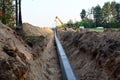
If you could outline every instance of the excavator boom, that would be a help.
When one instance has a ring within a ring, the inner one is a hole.
[[[62,27],[66,30],[66,26],[57,15],[55,18],[56,20],[54,21],[58,21],[57,20],[61,23]]]
[[[57,20],[62,24],[60,25],[64,25],[64,24],[58,16],[56,16],[56,20]]]

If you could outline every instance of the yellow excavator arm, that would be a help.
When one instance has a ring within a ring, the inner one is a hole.
[[[64,24],[58,16],[55,17],[56,19],[57,20],[62,24],[60,25],[64,25]]]
[[[65,25],[57,15],[55,18],[55,21],[59,21],[59,22],[64,29],[66,30],[66,23]]]

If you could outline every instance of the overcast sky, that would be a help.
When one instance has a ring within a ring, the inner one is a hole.
[[[103,6],[104,2],[111,1],[113,1],[120,2],[119,0],[22,0],[22,12],[23,22],[27,22],[34,25],[42,27],[53,27],[55,24],[54,19],[55,21],[55,16],[57,16],[65,23],[71,19],[74,21],[80,21],[80,13],[82,9],[86,9],[87,10],[91,8],[93,6],[95,6],[99,4],[99,5]]]

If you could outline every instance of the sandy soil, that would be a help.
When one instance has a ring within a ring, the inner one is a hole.
[[[25,35],[26,37],[23,38],[17,35],[16,32],[7,26],[0,23],[0,60],[0,80],[61,80],[61,73],[59,65],[58,57],[56,52],[56,48],[54,44],[54,35],[52,30],[48,28],[41,28],[33,26],[29,24],[26,24],[24,27],[25,31],[24,29]],[[26,38],[27,40],[28,38],[33,40],[33,46],[29,46],[26,42]]]
[[[29,65],[28,61],[32,59],[32,55],[30,54],[31,52],[30,47],[26,44],[25,43],[22,39],[22,38],[16,35],[15,31],[14,31],[10,28],[9,27],[4,25],[0,22],[0,80],[20,80],[20,79],[22,80],[25,74],[29,69]]]
[[[27,73],[29,74],[27,78],[25,79],[28,80],[61,80],[61,73],[59,65],[58,57],[57,55],[56,48],[54,40],[54,33],[51,29],[47,28],[43,28],[37,27],[27,23],[22,24],[24,25],[24,30],[26,34],[26,36],[42,36],[44,37],[42,41],[38,42],[37,43],[33,45],[32,50],[33,58],[34,60],[29,62],[31,66],[30,67],[30,71]]]
[[[54,37],[53,32],[50,36],[49,34],[49,39],[50,39],[46,47],[42,53],[40,52],[39,51],[40,56],[36,59],[34,61],[30,62],[31,66],[30,67],[29,78],[25,79],[28,80],[28,79],[31,80],[61,80],[61,72],[60,70],[58,58],[55,45],[54,42]]]
[[[102,33],[92,32],[88,31],[86,32],[72,31],[70,30],[66,31],[62,30],[58,30],[60,41],[61,41],[64,48],[74,68],[76,73],[79,78],[79,80],[120,80],[120,67],[119,62],[120,64],[120,31],[118,31],[108,30]]]
[[[40,28],[27,23],[24,24],[24,30],[23,28],[26,37],[22,38],[16,34],[16,32],[10,28],[0,23],[0,74],[0,80],[62,80],[60,67],[57,54],[56,47],[54,41],[54,34],[52,30],[48,28]],[[80,80],[120,80],[120,31],[107,30],[102,33],[101,33],[86,31],[81,32],[70,29],[67,29],[67,31],[62,30],[58,30],[59,38],[65,50],[72,65],[76,72],[79,79]],[[30,40],[29,44],[26,42]]]

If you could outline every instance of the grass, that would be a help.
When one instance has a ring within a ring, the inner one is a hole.
[[[104,30],[105,29],[101,29],[93,28],[86,28],[89,29],[91,31],[99,32],[103,32]],[[120,28],[110,28],[108,29],[116,30],[120,30]]]
[[[114,30],[120,30],[120,28],[111,28]]]
[[[92,28],[87,28],[88,30],[98,32],[103,32],[105,30],[103,29]]]

